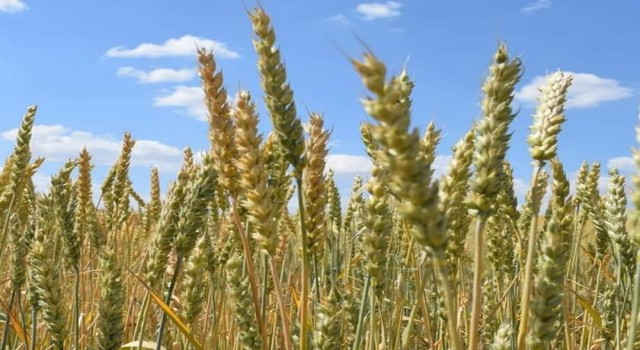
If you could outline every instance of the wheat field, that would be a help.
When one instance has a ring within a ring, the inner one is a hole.
[[[240,91],[230,99],[212,51],[198,50],[197,61],[208,119],[210,148],[201,158],[185,148],[183,166],[168,188],[161,188],[157,168],[150,173],[149,201],[135,191],[129,176],[130,157],[137,143],[130,133],[124,133],[120,155],[97,192],[93,193],[91,152],[84,150],[52,176],[48,192],[35,192],[33,177],[45,160],[33,157],[30,145],[38,107],[28,106],[20,125],[12,154],[7,156],[0,174],[0,349],[380,349],[640,349],[637,333],[640,296],[640,233],[634,208],[640,207],[640,193],[633,194],[628,205],[625,177],[612,169],[606,194],[599,191],[601,165],[583,163],[576,180],[570,184],[557,153],[567,94],[573,78],[561,72],[552,73],[540,93],[527,140],[532,162],[532,175],[524,204],[517,202],[512,168],[506,156],[511,140],[510,123],[519,116],[512,106],[514,92],[523,72],[523,63],[500,44],[496,50],[482,84],[481,117],[469,120],[470,130],[456,143],[448,172],[436,179],[433,166],[442,131],[432,123],[423,130],[411,126],[413,80],[405,71],[390,77],[384,64],[371,50],[351,60],[355,76],[341,79],[361,79],[367,93],[361,102],[371,121],[360,125],[362,144],[374,167],[368,178],[354,178],[352,193],[339,193],[332,171],[326,166],[331,128],[320,114],[298,112],[269,15],[260,7],[249,12],[262,92]],[[260,118],[271,120],[272,130],[264,135],[257,130]],[[257,105],[264,102],[268,115],[258,116]],[[640,176],[635,176],[632,185],[640,188]],[[348,207],[341,207],[342,198],[348,198]],[[640,167],[640,152],[633,157]]]

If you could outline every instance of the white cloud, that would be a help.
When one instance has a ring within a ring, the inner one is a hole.
[[[573,82],[569,89],[567,99],[566,108],[587,108],[596,107],[606,102],[615,101],[631,97],[633,91],[629,88],[624,86],[618,81],[613,79],[603,78],[593,74],[585,73],[575,73],[566,71],[568,72],[564,72],[573,76]],[[539,88],[547,82],[547,76],[536,76],[531,82],[516,92],[515,98],[528,104],[534,104],[539,96]]]
[[[522,204],[526,195],[530,188],[529,183],[529,182],[523,179],[519,178],[514,178],[513,182],[514,184],[514,192],[516,195],[520,204]]]
[[[369,21],[378,19],[396,17],[401,15],[400,7],[403,5],[398,2],[394,1],[388,1],[384,2],[380,2],[364,3],[360,4],[356,7],[356,11],[364,16],[364,19]]]
[[[329,154],[327,158],[326,167],[327,169],[331,169],[337,174],[359,174],[366,175],[370,174],[372,167],[371,161],[368,157],[344,154]]]
[[[522,12],[529,14],[531,14],[539,10],[545,9],[551,7],[552,5],[552,1],[550,0],[537,0],[533,3],[532,3],[521,9]]]
[[[0,0],[0,12],[15,13],[23,11],[27,9],[29,9],[28,8],[25,3],[20,0]]]
[[[452,155],[437,155],[432,165],[432,168],[434,172],[434,178],[438,178],[444,175],[446,175],[449,170],[450,164],[452,159]]]
[[[34,186],[37,192],[46,192],[49,187],[51,180],[51,176],[41,174],[40,172],[37,172],[32,176],[32,180],[34,184]]]
[[[148,71],[139,70],[129,66],[125,67],[120,67],[117,72],[117,76],[123,76],[135,78],[141,83],[151,83],[174,82],[183,82],[191,80],[195,75],[195,71],[192,69],[181,69],[177,70],[166,68],[159,68]]]
[[[195,117],[200,120],[207,121],[206,110],[203,99],[204,99],[204,94],[202,88],[189,86],[180,85],[174,87],[174,90],[170,93],[163,96],[155,97],[153,106],[158,107],[178,107],[185,108],[188,115]]]
[[[337,14],[335,15],[334,15],[324,19],[324,21],[331,22],[341,25],[345,26],[350,24],[350,22],[348,18],[343,14]]]
[[[175,56],[194,56],[196,53],[196,48],[201,47],[213,51],[217,58],[225,58],[234,59],[240,57],[239,53],[228,48],[226,44],[221,42],[191,35],[185,35],[178,38],[172,38],[161,44],[145,43],[141,44],[134,48],[128,49],[123,46],[119,46],[111,48],[104,54],[108,57],[152,57]]]
[[[629,173],[637,171],[636,165],[634,159],[631,157],[617,157],[609,159],[606,166],[610,169],[617,168],[621,172],[629,172]]]
[[[345,174],[366,176],[370,175],[372,168],[372,163],[368,156],[363,156],[344,154],[329,154],[327,158],[326,168],[331,169],[337,174]],[[432,166],[434,170],[434,177],[438,178],[447,172],[452,158],[450,155],[437,155]]]
[[[100,135],[85,131],[73,130],[61,125],[37,125],[33,127],[32,148],[34,156],[42,156],[52,161],[65,161],[70,158],[76,157],[84,146],[91,154],[95,164],[104,165],[112,165],[119,155],[121,148],[121,140],[107,135]],[[160,171],[176,171],[182,163],[182,151],[175,147],[151,140],[137,140],[132,153],[131,166],[157,166]],[[2,139],[12,142],[16,139],[18,128],[0,133]]]

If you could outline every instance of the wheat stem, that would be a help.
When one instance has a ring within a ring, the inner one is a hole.
[[[259,328],[260,335],[262,340],[261,344],[263,348],[267,346],[268,342],[267,339],[266,330],[263,322],[263,318],[260,312],[260,301],[258,295],[257,279],[254,264],[248,239],[239,217],[238,212],[238,205],[237,201],[234,201],[233,206],[233,218],[237,227],[239,235],[241,239],[245,261],[251,289],[255,313]]]
[[[369,294],[371,283],[371,277],[372,276],[368,275],[365,282],[362,292],[362,299],[360,303],[360,307],[358,317],[358,321],[357,325],[355,338],[354,340],[352,349],[357,350],[361,349],[361,340],[364,326],[365,312],[366,314],[367,297]],[[373,310],[369,311],[373,313]],[[373,318],[373,315],[369,316]],[[373,329],[369,330],[373,332]]]
[[[16,295],[16,290],[14,289],[11,294],[10,300],[8,306],[7,313],[5,316],[5,323],[2,340],[2,345],[1,343],[0,349],[5,349],[7,342],[9,338],[10,321],[9,320],[10,314],[12,314],[12,309]]]
[[[149,305],[150,299],[150,293],[151,292],[147,291],[144,296],[136,324],[136,328],[134,331],[134,337],[138,337],[139,341],[137,346],[137,350],[141,350],[143,346],[144,335],[147,318],[147,313]]]
[[[482,280],[483,258],[483,233],[487,219],[487,215],[479,215],[476,220],[476,227],[474,233],[475,240],[474,255],[475,264],[474,268],[472,294],[472,305],[470,325],[469,348],[473,350],[477,349],[480,341],[479,334],[480,322],[482,318]]]
[[[165,305],[170,306],[172,298],[173,291],[175,287],[177,279],[182,263],[183,257],[180,255],[178,255],[174,268],[173,276],[172,276],[167,293],[165,300]],[[164,333],[165,324],[166,324],[167,317],[166,313],[163,312],[158,331],[156,342],[156,350],[162,350],[162,341]]]
[[[538,232],[538,219],[539,205],[534,204],[532,220],[528,240],[528,248],[524,273],[522,290],[520,304],[521,311],[520,316],[520,324],[518,330],[518,335],[517,342],[519,350],[524,350],[526,347],[526,337],[528,329],[530,302],[531,290],[533,278],[533,269],[536,249],[536,236]],[[533,192],[537,185],[539,175],[542,169],[542,163],[535,162],[531,183],[531,191]]]
[[[637,333],[638,319],[638,314],[640,310],[640,248],[636,252],[636,269],[634,277],[634,284],[632,306],[631,319],[629,329],[629,333],[627,341],[627,350],[633,350]]]
[[[290,336],[290,328],[288,318],[288,311],[286,308],[282,291],[280,287],[280,283],[273,259],[274,258],[268,257],[268,262],[276,294],[278,305],[279,310],[282,323],[282,330],[285,348],[287,350],[292,350],[293,347]]]

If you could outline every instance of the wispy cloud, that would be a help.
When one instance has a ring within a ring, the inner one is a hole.
[[[432,165],[433,171],[433,177],[438,178],[446,174],[449,170],[451,163],[452,159],[452,155],[437,155]]]
[[[617,168],[620,172],[631,173],[636,173],[637,169],[634,159],[632,157],[625,156],[621,157],[616,157],[609,159],[606,166],[610,169]]]
[[[145,71],[126,66],[128,67],[120,67],[117,72],[117,76],[122,76],[136,78],[139,83],[147,83],[180,82],[190,81],[195,75],[195,71],[192,69],[181,69],[177,70],[166,68],[160,68],[149,71]]]
[[[372,164],[371,160],[367,156],[362,156],[343,154],[329,154],[327,158],[326,168],[331,169],[337,174],[368,174],[371,172]]]
[[[195,117],[200,120],[205,121],[207,120],[206,115],[206,111],[203,100],[204,94],[201,87],[197,87],[180,85],[179,86],[175,86],[172,92],[162,96],[155,98],[153,106],[158,107],[179,107],[184,109],[189,116]]]
[[[370,175],[372,168],[372,163],[369,157],[356,155],[344,154],[329,154],[327,159],[326,168],[331,169],[337,174],[341,174],[360,175],[364,177]],[[439,177],[445,174],[449,168],[452,157],[449,155],[437,155],[432,166],[434,171],[434,176]]]
[[[527,14],[531,14],[537,11],[548,8],[552,6],[552,1],[550,0],[536,0],[535,2],[528,5],[521,9],[522,12]]]
[[[15,13],[23,11],[27,9],[28,9],[27,5],[23,2],[20,0],[0,0],[0,12],[13,13]]]
[[[35,125],[33,129],[32,148],[34,156],[43,156],[52,161],[65,161],[70,158],[76,157],[85,146],[92,155],[93,161],[99,165],[111,165],[119,156],[122,141],[109,135],[102,135],[80,130],[73,130],[64,126],[55,124],[53,125]],[[132,153],[131,166],[157,166],[159,170],[172,172],[178,170],[182,162],[182,151],[176,147],[170,146],[154,140],[137,140]],[[7,141],[13,142],[17,136],[18,128],[0,132],[0,138]]]
[[[213,51],[217,58],[223,58],[234,59],[240,57],[239,53],[228,48],[226,44],[221,42],[191,35],[185,35],[178,38],[171,38],[161,44],[147,43],[143,43],[131,49],[121,46],[111,48],[104,54],[108,57],[123,57],[127,58],[140,57],[187,56],[193,56],[196,52],[196,47],[201,47]]]
[[[582,73],[564,72],[573,76],[573,82],[569,89],[567,99],[566,108],[587,108],[596,107],[606,102],[615,101],[631,97],[633,92],[630,88],[624,86],[617,80],[600,77],[596,75],[588,73]],[[527,104],[534,105],[539,95],[539,88],[546,83],[548,76],[536,76],[533,80],[518,91],[515,96],[517,100],[521,101]]]
[[[51,182],[51,176],[45,175],[40,172],[36,172],[32,177],[32,180],[34,184],[34,186],[37,192],[43,192],[41,193],[47,192]],[[93,194],[97,193],[99,192],[93,192],[95,193]]]
[[[328,22],[332,22],[337,24],[345,26],[350,24],[350,20],[343,14],[337,14],[332,16],[331,16],[324,19],[324,21]]]
[[[364,19],[369,21],[374,20],[386,18],[396,17],[401,15],[400,9],[403,5],[401,3],[394,1],[387,1],[385,2],[380,2],[364,3],[360,4],[356,7],[356,11],[364,16]]]

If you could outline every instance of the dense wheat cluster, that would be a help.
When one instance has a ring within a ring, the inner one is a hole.
[[[210,150],[200,157],[185,148],[183,166],[168,188],[161,188],[157,169],[152,169],[148,202],[133,189],[129,174],[131,152],[136,146],[133,136],[125,132],[121,152],[97,193],[93,194],[91,144],[52,176],[48,191],[36,193],[32,178],[45,159],[33,158],[30,146],[37,107],[28,107],[20,126],[13,151],[6,159],[0,175],[0,349],[372,349],[640,349],[637,334],[640,299],[640,219],[627,205],[625,177],[612,168],[606,193],[599,192],[600,164],[582,164],[576,182],[571,184],[557,153],[566,97],[573,78],[560,72],[551,74],[541,92],[528,137],[533,166],[530,187],[524,203],[517,203],[512,169],[506,156],[511,140],[510,123],[519,115],[511,104],[524,64],[510,55],[505,44],[499,45],[483,82],[480,116],[455,145],[449,171],[437,178],[433,168],[441,132],[432,122],[423,133],[411,126],[413,81],[405,71],[390,77],[384,64],[371,52],[350,61],[368,92],[361,101],[372,122],[361,124],[362,145],[374,165],[368,179],[355,178],[352,193],[338,193],[333,171],[326,166],[330,134],[321,114],[299,115],[269,16],[260,8],[249,12],[263,93],[242,91],[229,100],[221,70],[212,53],[199,48],[197,58],[209,121]],[[259,118],[270,118],[274,130],[261,135]],[[258,116],[261,95],[269,115]],[[640,207],[640,191],[633,196],[632,205]],[[341,209],[342,198],[348,198],[348,206]],[[640,175],[632,183],[640,187]]]

